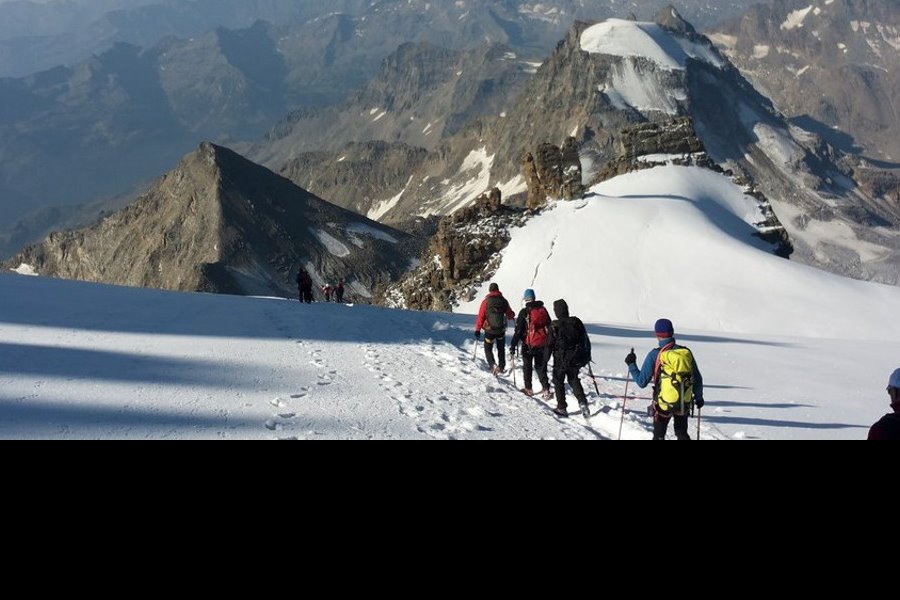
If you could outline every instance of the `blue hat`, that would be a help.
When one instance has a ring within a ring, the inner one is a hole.
[[[889,380],[889,387],[893,387],[899,389],[900,389],[900,368],[897,368],[892,374]]]
[[[654,328],[657,337],[665,338],[674,336],[674,328],[672,322],[668,319],[663,318],[658,320],[657,321]]]
[[[526,289],[524,293],[523,294],[523,299],[526,300],[532,300],[532,301],[536,299],[536,295],[533,289]]]

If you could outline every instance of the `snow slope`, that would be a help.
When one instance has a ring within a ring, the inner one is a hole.
[[[621,397],[629,389],[623,439],[649,439],[648,392],[627,383],[623,356],[633,346],[641,359],[656,342],[649,330],[660,315],[674,319],[679,340],[693,348],[707,384],[701,434],[704,439],[865,439],[868,427],[887,410],[886,380],[896,365],[896,342],[900,329],[889,308],[900,306],[900,289],[844,279],[774,257],[751,235],[758,213],[754,202],[721,175],[699,169],[669,166],[624,176],[597,186],[586,200],[559,204],[515,231],[496,279],[517,307],[520,291],[531,286],[548,302],[565,296],[575,314],[585,319],[592,341],[599,394],[584,377],[594,416],[589,427],[579,415],[559,422],[541,402],[518,393],[506,379],[496,380],[484,371],[483,351],[473,358],[472,330],[477,301],[463,308],[471,314],[416,313],[363,306],[305,305],[283,299],[187,294],[71,282],[0,273],[0,438],[523,439],[616,439],[619,430]]]
[[[664,166],[625,175],[595,186],[585,200],[558,204],[514,233],[495,281],[504,289],[517,291],[529,287],[567,298],[575,311],[594,322],[629,324],[650,323],[665,315],[682,327],[722,332],[855,339],[892,339],[900,337],[900,322],[895,317],[900,301],[900,288],[847,279],[772,256],[768,245],[752,235],[757,231],[751,224],[762,219],[755,201],[723,175],[698,167]],[[460,307],[461,312],[477,311],[477,301]]]
[[[166,292],[1,274],[0,289],[0,438],[231,439],[602,439],[618,432],[619,414],[610,410],[615,398],[594,398],[594,428],[586,428],[581,417],[559,422],[539,401],[528,398],[486,373],[482,352],[473,360],[470,317],[329,304],[300,305],[297,301]],[[645,425],[638,417],[625,423],[624,438],[647,438]],[[611,394],[622,387],[620,381],[601,382],[603,392]],[[723,435],[711,426],[708,435]]]
[[[593,342],[599,397],[584,377],[594,415],[590,428],[576,415],[564,423],[551,416],[538,400],[525,397],[485,372],[482,352],[473,360],[472,316],[407,312],[369,307],[328,304],[303,305],[287,300],[163,292],[0,274],[0,439],[61,439],[616,439],[619,430],[621,398],[626,388],[623,356],[632,345],[641,354],[653,341],[644,329],[588,323]],[[692,333],[682,337],[701,357],[707,385],[702,431],[703,439],[747,439],[864,438],[868,426],[885,411],[881,400],[892,344]],[[622,439],[649,439],[646,392],[629,385]],[[849,354],[854,364],[835,386],[833,374]]]

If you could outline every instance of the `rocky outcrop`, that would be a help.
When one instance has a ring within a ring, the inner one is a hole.
[[[549,143],[542,143],[535,153],[527,152],[523,160],[522,173],[528,187],[527,208],[534,210],[544,206],[549,199],[571,200],[583,197],[585,190],[582,180],[582,168],[578,150],[578,144],[574,137],[568,137],[561,148]]]
[[[377,219],[378,201],[396,195],[396,190],[406,184],[414,170],[421,166],[427,157],[426,149],[411,146],[398,142],[392,143],[373,141],[374,142],[348,144],[339,154],[324,152],[303,152],[287,162],[279,169],[280,173],[298,185],[339,206]]]
[[[478,285],[495,273],[500,261],[500,253],[510,242],[510,228],[523,225],[525,218],[524,211],[503,205],[500,189],[494,188],[478,198],[474,204],[443,218],[424,255],[420,266],[398,283],[385,289],[379,298],[380,302],[392,307],[422,310],[449,311],[461,299],[469,299]]]
[[[86,229],[55,232],[42,243],[28,248],[2,267],[15,268],[25,263],[40,275],[97,282],[184,291],[198,291],[237,294],[295,296],[297,265],[303,265],[319,285],[343,278],[353,301],[367,301],[374,288],[403,274],[420,248],[412,237],[325,202],[283,178],[225,148],[204,142],[141,198]]]
[[[669,5],[658,12],[653,20],[663,27],[684,36],[695,36],[697,32],[693,26],[683,18],[673,5]]]
[[[694,130],[690,116],[672,119],[669,123],[644,123],[624,129],[615,141],[615,156],[599,170],[592,180],[592,186],[612,178],[631,172],[668,164],[702,167],[731,176],[737,184],[743,186],[747,194],[756,199],[764,218],[754,225],[758,230],[757,236],[773,245],[775,254],[787,258],[793,253],[794,249],[787,232],[775,213],[768,198],[749,180],[743,176],[725,171],[710,158]]]
[[[900,215],[900,173],[859,165],[853,171],[854,178],[859,184],[863,192],[873,197],[883,198],[887,204],[887,209],[895,214]]]
[[[664,123],[643,123],[623,129],[614,142],[613,158],[596,173],[589,185],[593,185],[623,174],[669,162],[684,165],[690,164],[715,168],[715,164],[706,154],[703,144],[694,131],[690,117],[680,117]]]

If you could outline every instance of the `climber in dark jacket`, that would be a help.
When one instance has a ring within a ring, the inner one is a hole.
[[[545,351],[545,358],[553,357],[553,381],[555,389],[557,405],[553,412],[562,417],[568,417],[565,397],[565,384],[567,380],[580,406],[582,413],[587,419],[590,415],[586,396],[579,378],[580,369],[590,362],[589,340],[583,322],[576,317],[570,317],[566,301],[561,299],[554,302],[553,307],[557,319],[551,325],[548,341]]]
[[[301,267],[298,273],[297,280],[300,302],[309,304],[312,303],[312,287],[313,283],[311,277],[305,269]]]
[[[900,369],[896,369],[890,377],[887,389],[890,401],[890,406],[893,412],[886,414],[870,428],[867,440],[884,441],[900,441]]]

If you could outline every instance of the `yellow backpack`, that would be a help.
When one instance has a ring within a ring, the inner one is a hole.
[[[693,383],[692,378],[694,363],[692,353],[688,348],[677,346],[673,343],[660,350],[657,358],[655,370],[655,395],[659,408],[666,412],[673,412],[677,415],[681,416],[689,413],[693,398]]]

